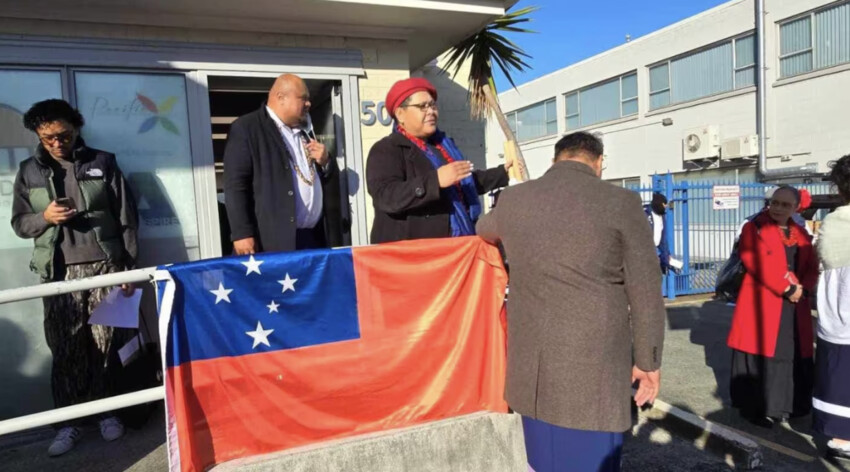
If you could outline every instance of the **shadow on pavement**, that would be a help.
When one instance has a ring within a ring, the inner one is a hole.
[[[0,470],[5,472],[44,471],[90,471],[94,472],[145,471],[162,471],[168,468],[165,441],[164,413],[161,401],[144,427],[137,429],[127,428],[126,434],[117,440],[107,443],[101,437],[95,421],[85,424],[83,435],[73,450],[62,456],[54,458],[48,457],[47,449],[53,438],[53,432],[47,428],[27,433],[33,440],[28,442],[17,440],[13,437],[0,438]]]
[[[818,458],[823,456],[827,439],[811,431],[811,415],[791,419],[787,425],[775,425],[770,429],[757,426],[742,418],[730,404],[729,389],[731,374],[731,350],[725,343],[731,324],[734,307],[723,301],[712,300],[692,305],[669,307],[667,311],[668,334],[671,338],[680,337],[677,332],[687,331],[691,346],[677,351],[680,356],[686,351],[695,357],[699,351],[693,348],[698,346],[702,351],[702,359],[680,359],[674,362],[675,367],[685,371],[698,372],[700,361],[713,372],[713,383],[707,379],[691,378],[691,382],[700,386],[695,389],[669,384],[662,387],[662,398],[674,406],[696,414],[711,422],[726,426],[747,434],[785,447],[814,458],[812,462],[800,462],[800,470],[831,471]],[[829,461],[839,470],[850,470],[847,463],[840,461]],[[797,461],[786,455],[787,461]],[[680,380],[688,377],[679,373]],[[769,465],[764,470],[771,470]],[[666,365],[669,357],[665,357]]]
[[[622,471],[669,472],[689,471],[698,472],[723,472],[735,470],[721,458],[699,449],[695,444],[695,438],[689,438],[677,433],[672,433],[654,421],[641,418],[632,430],[632,434],[627,434],[624,445]]]

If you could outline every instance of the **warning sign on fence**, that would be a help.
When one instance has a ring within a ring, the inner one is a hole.
[[[721,210],[738,209],[740,205],[740,185],[715,185],[712,189],[713,210]]]

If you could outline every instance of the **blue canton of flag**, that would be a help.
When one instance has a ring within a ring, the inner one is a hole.
[[[170,336],[165,360],[169,367],[185,362],[304,347],[314,345],[356,339],[360,336],[351,250],[342,249],[333,251],[308,251],[235,257],[171,266],[167,268],[176,287],[172,310],[182,315],[171,321],[179,327],[180,336]],[[161,294],[166,283],[161,280],[159,289]]]

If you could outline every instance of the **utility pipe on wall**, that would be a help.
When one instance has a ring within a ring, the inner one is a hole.
[[[813,163],[800,166],[794,166],[777,169],[767,169],[767,119],[766,115],[767,87],[766,72],[767,68],[766,55],[766,41],[767,33],[765,25],[765,0],[756,0],[757,56],[757,129],[759,150],[758,159],[758,170],[762,180],[810,176],[817,172],[817,165]]]

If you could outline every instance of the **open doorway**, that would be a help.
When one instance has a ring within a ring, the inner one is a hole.
[[[230,126],[238,117],[257,110],[266,102],[268,92],[274,81],[274,77],[208,76],[208,83],[212,135],[220,229],[222,245],[222,255],[231,255],[232,247],[223,194],[224,151]],[[317,139],[326,146],[331,158],[336,158],[339,169],[345,169],[344,134],[342,123],[341,82],[337,80],[305,79],[311,98],[311,106],[310,113]],[[338,226],[341,239],[346,246],[351,244],[351,221],[347,198],[346,179],[340,178],[341,204],[343,219]]]

